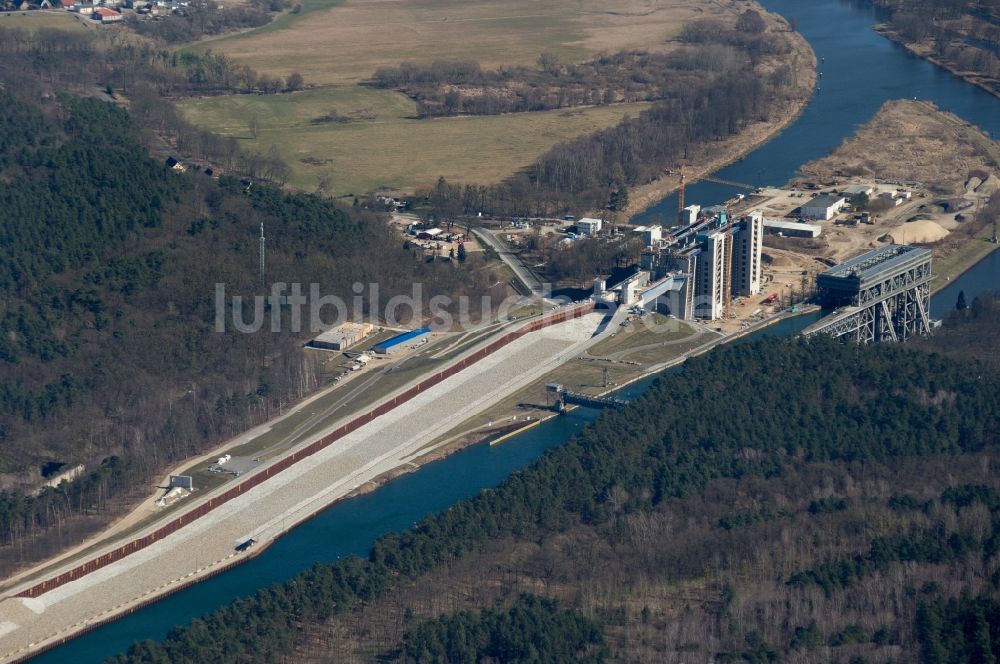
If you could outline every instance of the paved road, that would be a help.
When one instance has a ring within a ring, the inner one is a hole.
[[[515,275],[531,292],[532,296],[545,299],[548,293],[541,282],[534,274],[520,259],[518,255],[514,253],[490,231],[480,228],[473,228],[472,231],[477,237],[496,251],[502,261],[513,271]]]

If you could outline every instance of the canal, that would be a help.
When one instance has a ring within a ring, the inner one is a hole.
[[[122,651],[138,639],[162,639],[170,629],[260,588],[286,580],[317,562],[329,562],[351,554],[365,555],[374,541],[383,534],[407,528],[428,514],[434,513],[499,482],[552,447],[560,445],[598,414],[579,408],[496,447],[479,444],[398,479],[368,495],[339,503],[291,531],[255,559],[230,571],[189,588],[36,658],[35,663],[95,663]],[[776,138],[718,174],[722,178],[759,185],[784,183],[806,162],[826,154],[869,119],[886,100],[915,97],[930,100],[996,136],[1000,135],[1000,100],[907,53],[870,30],[876,16],[864,3],[838,0],[761,0],[765,7],[793,19],[820,59],[820,88],[797,121]],[[936,318],[953,306],[959,290],[964,290],[969,301],[980,292],[1000,287],[1000,253],[995,252],[941,291],[933,303]],[[710,183],[698,183],[688,188],[688,201],[706,204],[721,202],[739,191]],[[808,316],[787,320],[757,334],[793,334],[817,318]],[[676,199],[669,197],[634,221],[671,216],[676,212]],[[634,395],[647,388],[651,380],[624,389],[623,396]]]
[[[426,516],[442,510],[489,487],[495,487],[513,471],[532,462],[546,450],[558,446],[598,416],[598,411],[578,407],[497,446],[478,444],[401,477],[368,494],[333,505],[279,539],[263,553],[240,566],[181,591],[124,618],[82,636],[31,661],[35,662],[93,664],[124,650],[136,640],[163,638],[172,626],[186,624],[194,618],[268,585],[285,581],[318,562],[330,562],[351,554],[366,555],[374,541],[385,533],[404,530]],[[815,314],[786,319],[749,337],[767,335],[790,336],[819,318]],[[630,399],[647,389],[656,378],[649,378],[622,389],[617,395]]]

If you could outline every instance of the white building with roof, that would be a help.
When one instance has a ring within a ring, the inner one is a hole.
[[[577,233],[582,236],[593,236],[598,234],[601,230],[604,222],[600,219],[583,217],[576,222]]]
[[[344,322],[324,332],[312,340],[309,345],[316,348],[339,351],[343,351],[358,343],[371,334],[374,325],[366,323]]]
[[[825,194],[816,197],[803,204],[801,210],[801,214],[804,219],[829,220],[833,218],[846,204],[846,199],[844,195],[830,194]]]

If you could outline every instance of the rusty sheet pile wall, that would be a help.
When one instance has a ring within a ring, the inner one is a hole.
[[[411,399],[422,392],[476,363],[510,343],[530,333],[551,325],[582,316],[594,310],[594,303],[588,303],[537,320],[503,336],[438,373],[426,379],[390,400],[361,415],[323,437],[285,457],[227,490],[165,524],[149,534],[131,541],[113,550],[79,565],[59,575],[40,582],[16,595],[22,597],[35,597],[81,577],[149,546],[251,489],[303,459],[317,452]]]

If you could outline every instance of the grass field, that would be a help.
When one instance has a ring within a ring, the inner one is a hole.
[[[65,11],[36,11],[8,12],[0,12],[0,27],[30,30],[35,30],[41,28],[54,28],[75,31],[102,27],[95,24],[91,26],[84,25],[84,21],[90,20]]]
[[[202,42],[194,46],[224,53],[260,71],[284,76],[297,70],[312,84],[355,82],[370,77],[378,67],[396,65],[405,60],[474,59],[487,66],[533,64],[542,52],[554,53],[566,61],[578,61],[601,51],[635,47],[654,48],[676,35],[683,23],[694,18],[735,11],[737,0],[706,3],[699,0],[618,0],[613,8],[598,0],[510,0],[500,3],[477,0],[305,0],[300,14],[288,14],[261,29]]]
[[[290,184],[311,191],[325,174],[331,182],[329,193],[336,195],[359,194],[377,190],[410,190],[421,185],[432,185],[440,175],[450,180],[486,184],[499,181],[532,162],[557,142],[616,124],[627,114],[636,115],[647,105],[639,104],[495,116],[460,117],[414,120],[415,103],[399,93],[353,86],[333,86],[284,95],[238,95],[182,101],[180,108],[189,120],[225,136],[237,138],[245,148],[266,152],[274,146],[294,170]],[[354,119],[345,123],[312,124],[310,120],[333,113]],[[255,115],[258,123],[258,139],[251,138],[250,123]]]

